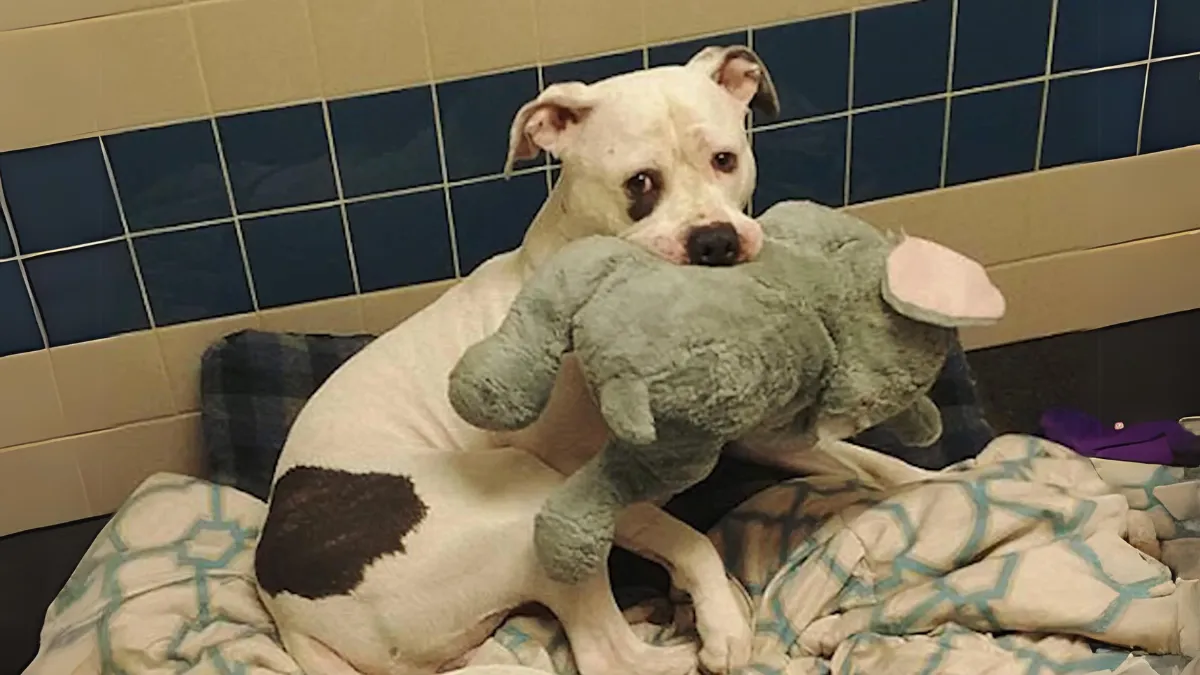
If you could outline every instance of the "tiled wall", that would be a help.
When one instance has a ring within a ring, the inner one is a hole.
[[[526,162],[509,181],[500,177],[511,114],[547,84],[684,61],[705,43],[750,43],[770,67],[782,99],[782,118],[751,127],[761,173],[756,210],[786,197],[855,208],[881,224],[937,236],[986,260],[1013,298],[1071,268],[1085,290],[1104,266],[1195,253],[1200,216],[1193,176],[1200,175],[1200,4],[1193,0],[922,0],[868,9],[881,0],[196,0],[62,0],[0,5],[0,479],[17,457],[50,476],[63,467],[45,459],[67,436],[111,434],[150,420],[194,428],[196,361],[205,344],[226,331],[249,326],[297,330],[382,331],[496,252],[514,247],[557,176],[552,161]],[[1052,316],[1034,303],[1015,303],[1013,321],[981,345],[1190,306],[1175,262],[1113,302],[1060,301]],[[79,468],[84,503],[94,512],[112,505],[89,497],[98,479]],[[1152,303],[1169,286],[1169,302]]]

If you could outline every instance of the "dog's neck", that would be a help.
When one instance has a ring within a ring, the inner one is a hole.
[[[520,248],[518,259],[523,277],[527,278],[548,259],[570,242],[589,235],[599,233],[599,229],[592,227],[587,219],[572,213],[566,196],[571,191],[571,179],[569,173],[564,172],[527,230]]]

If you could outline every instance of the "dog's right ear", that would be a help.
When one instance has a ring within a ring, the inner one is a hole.
[[[509,174],[516,160],[535,158],[542,149],[558,157],[570,142],[579,125],[595,104],[595,97],[588,85],[580,82],[550,84],[536,99],[527,103],[517,112],[511,127],[508,153],[505,165],[505,175]]]

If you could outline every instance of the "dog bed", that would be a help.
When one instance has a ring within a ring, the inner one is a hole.
[[[1132,507],[1152,513],[1164,537],[1188,531],[1185,514],[1171,514],[1154,487],[1195,491],[1183,469],[1093,462],[1044,440],[1009,436],[994,440],[977,459],[958,462],[928,480],[917,469],[885,485],[858,475],[815,476],[785,481],[767,470],[741,468],[697,498],[676,500],[675,513],[710,531],[755,616],[754,673],[886,672],[891,673],[1175,673],[1187,659],[1141,657],[1086,641],[1081,634],[1120,644],[1172,639],[1164,615],[1182,623],[1190,641],[1200,602],[1180,602],[1194,593],[1191,583],[1174,583],[1168,569],[1123,542],[1119,514]],[[227,338],[207,353],[203,367],[205,438],[216,483],[166,474],[148,478],[102,531],[47,614],[40,652],[27,675],[154,673],[291,675],[300,671],[279,644],[253,586],[251,553],[263,518],[272,465],[292,420],[307,397],[341,362],[371,340],[246,332]],[[473,663],[521,663],[554,673],[574,673],[567,643],[552,618],[519,617],[507,622],[473,657]],[[991,436],[978,411],[965,360],[958,353],[934,391],[949,431],[938,451],[943,459],[974,454]],[[660,596],[624,593],[630,622],[649,641],[690,640],[688,606]]]

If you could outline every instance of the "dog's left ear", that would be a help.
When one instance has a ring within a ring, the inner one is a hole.
[[[728,91],[734,98],[751,109],[771,119],[779,115],[780,107],[778,95],[767,68],[755,52],[748,47],[738,46],[709,46],[697,53],[686,65],[690,68],[699,69]]]
[[[517,160],[534,158],[543,150],[558,157],[568,144],[579,125],[596,103],[595,96],[586,84],[579,82],[564,82],[550,85],[535,99],[522,106],[515,116],[511,126],[508,152],[504,170],[507,175]]]

